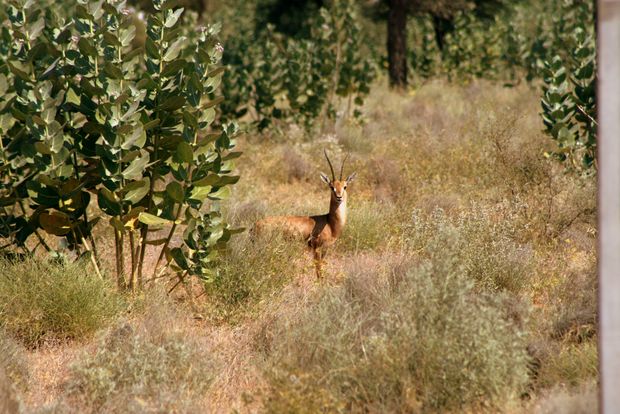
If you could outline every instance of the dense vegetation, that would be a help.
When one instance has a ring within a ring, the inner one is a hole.
[[[595,224],[596,214],[596,53],[592,3],[578,0],[374,1],[332,0],[122,1],[118,0],[9,1],[0,5],[0,379],[1,409],[46,412],[462,412],[591,412],[596,406],[597,344]],[[276,234],[257,239],[245,230],[264,215],[324,213],[328,194],[317,178],[325,148],[361,176],[351,187],[347,227],[327,258],[326,279],[317,283],[302,247]],[[394,31],[394,18],[407,29]]]

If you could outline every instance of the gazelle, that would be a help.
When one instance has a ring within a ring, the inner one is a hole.
[[[268,228],[279,227],[286,234],[303,240],[312,251],[315,263],[317,277],[321,278],[321,267],[325,253],[324,249],[334,244],[343,231],[347,217],[347,187],[354,179],[357,173],[353,173],[344,180],[342,179],[345,162],[348,157],[348,154],[341,163],[340,176],[336,179],[333,166],[325,150],[324,154],[332,174],[331,180],[323,173],[319,174],[321,178],[330,188],[330,205],[328,214],[313,216],[277,216],[267,217],[257,222],[254,230],[259,234]]]

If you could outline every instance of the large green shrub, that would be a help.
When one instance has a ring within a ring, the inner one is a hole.
[[[219,214],[218,200],[226,198],[238,177],[227,175],[234,169],[235,124],[215,125],[216,108],[223,98],[216,96],[224,68],[219,65],[222,49],[216,38],[217,27],[200,28],[191,43],[182,33],[180,25],[183,9],[174,9],[172,1],[154,0],[155,13],[147,17],[144,47],[136,45],[134,39],[139,26],[124,2],[79,0],[70,14],[56,5],[31,1],[14,0],[3,3],[0,13],[4,22],[0,31],[0,135],[0,215],[1,235],[27,251],[30,236],[35,235],[44,243],[40,231],[66,238],[71,248],[91,256],[97,252],[92,235],[93,228],[102,217],[114,229],[118,284],[141,284],[143,277],[143,264],[147,245],[161,245],[161,250],[155,271],[164,256],[180,277],[190,273],[208,277],[215,247],[229,239],[231,234]],[[169,226],[167,237],[149,241],[152,230]],[[182,244],[173,247],[170,243],[176,230],[185,227]],[[131,257],[130,270],[124,268],[124,255]]]
[[[596,54],[595,34],[592,22],[592,5],[586,2],[575,4],[569,1],[566,16],[561,21],[573,35],[564,41],[571,46],[568,54],[556,53],[550,60],[545,62],[542,104],[542,115],[546,131],[557,143],[557,150],[554,155],[562,161],[567,161],[572,168],[579,170],[585,170],[596,166]]]

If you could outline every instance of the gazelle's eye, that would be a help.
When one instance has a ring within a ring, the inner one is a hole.
[[[344,187],[344,190],[348,189],[347,188],[346,184]]]

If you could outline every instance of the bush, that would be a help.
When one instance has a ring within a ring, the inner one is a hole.
[[[528,361],[525,350],[524,335],[504,314],[502,296],[477,294],[463,267],[458,264],[458,255],[449,250],[437,251],[428,262],[413,266],[410,258],[381,259],[374,272],[350,273],[343,287],[322,291],[313,306],[296,315],[289,315],[276,323],[273,333],[264,337],[274,338],[262,349],[267,349],[266,376],[271,387],[265,404],[268,412],[405,412],[458,410],[469,407],[496,406],[520,395],[526,385]]]
[[[85,354],[71,367],[72,375],[68,385],[69,394],[80,399],[84,405],[94,412],[185,412],[194,410],[212,379],[213,361],[182,324],[183,316],[162,294],[156,300],[149,303],[141,310],[142,316],[139,321],[118,323],[101,341],[94,355]]]
[[[212,280],[205,284],[205,288],[208,299],[207,304],[210,313],[216,319],[224,319],[233,320],[243,314],[256,309],[255,305],[268,301],[273,295],[277,294],[296,272],[298,257],[309,265],[313,264],[310,253],[304,254],[304,244],[300,241],[288,241],[275,231],[271,234],[266,234],[254,239],[249,235],[240,236],[232,242],[229,249],[223,254],[216,274]]]
[[[510,211],[505,211],[505,207],[485,208],[473,205],[470,210],[459,213],[456,218],[450,218],[440,209],[435,210],[429,215],[424,215],[418,210],[413,212],[411,224],[405,231],[406,242],[414,251],[430,254],[429,248],[447,249],[454,252],[462,265],[466,276],[477,282],[479,286],[489,290],[498,291],[505,290],[516,294],[527,287],[533,271],[531,253],[528,248],[515,242],[516,230]],[[449,240],[450,246],[436,246],[443,241]],[[454,237],[447,239],[442,236],[449,233]]]
[[[598,377],[598,352],[596,340],[592,340],[577,344],[570,344],[572,343],[561,344],[542,361],[538,377],[538,385],[541,387],[549,387],[558,384],[562,384],[566,386],[578,386]]]
[[[156,0],[144,27],[123,2],[79,0],[73,6],[59,7],[55,1],[1,2],[0,7],[0,61],[7,63],[0,66],[0,159],[0,197],[3,201],[0,235],[25,250],[34,236],[50,251],[40,232],[64,238],[73,250],[97,252],[92,230],[101,218],[87,219],[95,203],[114,231],[116,270],[119,287],[141,287],[147,244],[159,246],[160,256],[154,266],[155,272],[165,257],[174,271],[206,278],[217,248],[230,239],[232,231],[222,220],[218,209],[220,200],[226,199],[239,177],[229,175],[234,169],[236,125],[215,123],[217,105],[225,98],[216,96],[224,68],[219,65],[223,49],[216,36],[219,29],[213,26],[197,29],[193,24],[180,25],[183,8],[175,8],[175,1]],[[153,231],[164,226],[171,228],[162,242],[148,243]],[[133,43],[136,33],[145,30],[144,48]],[[173,236],[181,227],[187,228],[181,241]],[[131,267],[125,272],[125,257],[130,257]]]
[[[46,341],[56,340],[80,339],[90,335],[113,319],[122,310],[122,300],[108,281],[99,278],[88,268],[88,263],[80,261],[72,264],[59,264],[49,261],[32,259],[17,263],[0,261],[0,325],[10,334],[17,338],[28,347],[36,346]]]
[[[354,202],[349,208],[347,219],[347,223],[341,238],[337,243],[343,250],[356,252],[359,251],[375,249],[386,245],[391,236],[396,236],[397,232],[395,228],[390,226],[389,223],[394,223],[394,208],[389,205],[363,201],[359,202]]]

